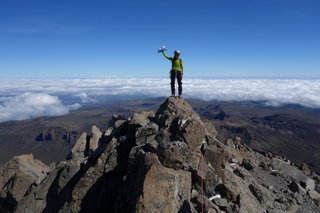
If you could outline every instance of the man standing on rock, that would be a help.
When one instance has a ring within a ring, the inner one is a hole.
[[[175,79],[177,79],[178,85],[179,98],[182,94],[182,86],[183,68],[183,63],[181,58],[180,57],[180,52],[179,50],[175,50],[174,52],[174,56],[173,58],[168,56],[165,52],[166,48],[163,46],[160,48],[159,48],[158,52],[162,52],[162,53],[166,58],[172,62],[172,65],[170,73],[171,83],[171,88],[172,96],[175,96]]]

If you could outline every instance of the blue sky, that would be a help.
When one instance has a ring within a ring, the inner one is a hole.
[[[1,78],[22,77],[114,77],[167,77],[171,64],[155,51],[162,45],[166,45],[170,56],[175,49],[180,49],[184,60],[186,77],[242,77],[293,78],[320,78],[320,0],[169,0],[128,0],[98,1],[66,0],[25,0],[21,1],[11,0],[1,0],[0,5],[0,66]]]

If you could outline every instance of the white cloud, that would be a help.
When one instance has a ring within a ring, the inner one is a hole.
[[[316,108],[320,107],[320,80],[296,80],[292,79],[288,80],[280,79],[214,79],[209,80],[202,80],[190,82],[190,87],[186,86],[186,94],[190,97],[198,97],[204,100],[211,100],[213,99],[227,101],[247,101],[245,100],[254,101],[266,101],[268,104],[276,106],[283,104],[299,104],[303,106]]]
[[[81,106],[77,103],[68,106],[64,106],[61,102],[58,97],[49,95],[44,93],[24,93],[19,95],[11,97],[0,97],[0,122],[10,120],[19,120],[37,117],[42,116],[56,116],[66,114],[71,110],[77,109]]]
[[[76,95],[75,96],[80,98],[82,103],[95,103],[98,101],[96,100],[95,99],[88,96],[87,93],[83,92],[80,93]]]
[[[0,95],[7,98],[0,98],[0,109],[1,111],[0,120],[17,119],[46,115],[55,115],[68,113],[73,108],[62,103],[63,99],[60,97],[72,97],[68,103],[74,104],[78,101],[85,103],[93,103],[99,100],[104,100],[103,97],[127,97],[140,96],[153,97],[166,96],[170,95],[170,82],[168,78],[106,78],[104,79],[9,79],[0,79]],[[284,79],[190,79],[183,79],[183,95],[187,98],[195,98],[205,100],[240,101],[266,101],[267,104],[276,106],[283,104],[299,104],[307,107],[320,108],[320,80]]]

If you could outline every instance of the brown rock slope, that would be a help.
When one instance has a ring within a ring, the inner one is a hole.
[[[37,212],[147,212],[180,213],[211,212],[221,213],[226,212],[256,213],[273,212],[319,212],[320,192],[319,176],[311,172],[304,166],[299,169],[291,165],[289,161],[280,157],[269,154],[265,156],[255,152],[241,144],[240,137],[233,140],[228,140],[225,145],[216,139],[217,132],[209,122],[203,121],[183,99],[175,97],[169,97],[160,107],[157,112],[142,112],[127,119],[114,115],[107,130],[102,133],[97,127],[93,127],[91,134],[84,133],[80,137],[69,155],[68,160],[51,165],[50,168],[28,156],[20,156],[13,159],[0,169],[0,212],[22,212],[26,213]]]

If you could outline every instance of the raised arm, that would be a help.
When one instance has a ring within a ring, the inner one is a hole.
[[[162,53],[167,59],[171,61],[173,59],[167,55],[163,50]]]

